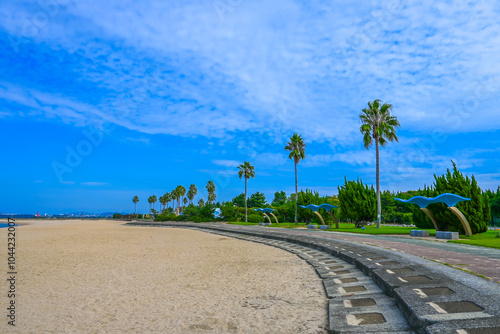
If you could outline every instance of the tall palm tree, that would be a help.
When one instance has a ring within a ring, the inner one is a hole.
[[[298,193],[297,170],[297,165],[301,160],[305,159],[305,151],[306,145],[302,137],[296,133],[294,133],[287,144],[284,149],[290,152],[289,159],[293,159],[295,166],[295,187],[296,191],[295,196],[295,224],[298,224],[297,217],[297,205]]]
[[[166,207],[167,201],[166,194],[165,194],[161,196],[160,196],[159,200],[160,202],[163,206],[162,212],[163,211],[165,210],[165,205]]]
[[[139,200],[138,196],[134,196],[133,198],[134,208],[134,215],[136,215],[136,205],[139,201]]]
[[[153,195],[152,198],[153,210],[154,208],[154,206],[157,201],[157,199],[156,195]]]
[[[363,138],[364,147],[368,150],[375,140],[376,154],[376,181],[377,203],[377,228],[380,228],[381,224],[381,208],[380,185],[380,175],[379,148],[379,144],[383,147],[390,141],[398,140],[396,133],[396,128],[400,127],[400,124],[396,117],[391,115],[392,109],[392,104],[384,103],[381,105],[382,101],[377,99],[372,102],[368,102],[368,108],[363,109],[359,117],[362,123],[360,130],[364,137]]]
[[[214,202],[216,198],[216,193],[215,195],[216,188],[214,182],[210,180],[207,184],[206,187],[208,194],[208,203],[210,203]]]
[[[150,207],[150,214],[151,212],[151,206],[153,202],[153,196],[150,196],[148,199],[148,200]]]
[[[166,192],[164,195],[165,202],[166,202],[164,206],[164,210],[166,210],[169,204],[170,200],[170,196],[169,192]]]
[[[197,186],[196,188],[195,184],[191,184],[188,191],[187,196],[189,198],[191,205],[193,202],[194,197],[197,195]]]
[[[177,215],[181,214],[180,213],[180,201],[181,197],[185,195],[185,193],[186,189],[181,185],[179,185],[175,188],[174,193],[175,191],[175,198],[177,201],[177,206],[176,211],[177,209]]]
[[[177,200],[177,190],[178,192],[177,186],[176,188],[172,190],[170,194],[171,194],[171,198],[173,203],[172,208],[176,210],[175,205],[175,200]]]
[[[183,200],[183,204],[184,204],[183,208],[185,208],[185,206],[186,206],[188,202],[188,198],[186,197],[184,197]]]
[[[239,169],[238,173],[240,180],[243,176],[245,179],[245,221],[246,223],[248,218],[247,207],[247,179],[255,177],[255,171],[254,166],[250,164],[250,162],[245,161],[244,164],[239,165],[238,168]]]
[[[180,196],[182,197],[182,201],[181,203],[185,202],[184,201],[184,197],[186,194],[186,189],[185,187],[181,185],[180,187],[179,185]]]

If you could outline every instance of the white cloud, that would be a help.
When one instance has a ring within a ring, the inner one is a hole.
[[[327,166],[335,162],[343,162],[354,166],[359,165],[372,164],[375,160],[375,153],[371,151],[364,150],[360,151],[349,151],[342,153],[331,154],[313,155],[308,155],[302,164],[305,167],[310,167]]]
[[[59,94],[43,92],[51,87],[21,86],[2,95],[3,99],[35,108],[46,117],[56,117],[78,125],[91,121],[107,121],[142,133],[190,136],[197,135],[222,138],[236,132],[275,131],[280,134],[296,130],[311,141],[332,141],[346,146],[358,141],[359,124],[357,116],[368,100],[380,98],[391,103],[404,128],[427,132],[435,130],[450,133],[497,129],[500,125],[496,100],[500,87],[500,65],[497,60],[500,49],[500,36],[498,32],[498,4],[484,0],[468,3],[439,3],[424,1],[398,6],[398,2],[375,2],[371,8],[363,2],[305,3],[298,1],[245,1],[220,18],[211,1],[149,2],[91,0],[67,3],[33,38],[33,43],[47,45],[51,52],[86,60],[72,68],[73,74],[95,90],[92,104],[72,90]],[[36,6],[18,2],[2,5],[2,25],[7,32],[22,35],[24,18],[30,18],[40,9]],[[317,157],[317,163],[327,163],[328,157]],[[353,163],[367,163],[364,158]]]
[[[213,163],[220,166],[229,167],[236,167],[243,163],[238,161],[232,160],[212,160],[212,164]]]
[[[284,165],[289,164],[293,161],[290,161],[286,155],[281,153],[260,153],[262,154],[257,154],[253,162],[256,167],[257,168],[261,167],[266,168],[271,168]]]

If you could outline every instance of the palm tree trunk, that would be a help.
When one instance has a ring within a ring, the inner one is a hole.
[[[245,222],[248,222],[247,217],[248,219],[247,208],[247,180],[248,180],[245,176]]]
[[[134,216],[136,213],[136,203],[134,203],[135,206],[134,211]]]
[[[379,170],[380,166],[379,149],[379,142],[378,138],[375,138],[376,154],[376,182],[377,202],[377,228],[381,228],[381,206],[380,187],[380,174]]]
[[[295,205],[295,219],[294,217],[295,225],[299,224],[298,223],[297,216],[297,212],[298,194],[298,190],[297,173],[297,162],[295,162],[295,186],[296,190]]]

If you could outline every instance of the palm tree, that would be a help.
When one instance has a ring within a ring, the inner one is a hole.
[[[167,201],[166,194],[165,194],[161,196],[160,196],[159,200],[162,205],[163,205],[163,210],[162,208],[163,212],[165,209],[165,205],[166,207]]]
[[[203,198],[201,198],[198,202],[198,206],[201,207],[203,207],[205,203],[204,202]]]
[[[186,194],[186,189],[185,187],[181,185],[180,187],[179,185],[180,196],[182,197],[182,201],[181,203],[185,202],[184,201],[184,197]]]
[[[175,206],[175,201],[177,198],[177,188],[176,188],[172,190],[170,194],[171,194],[171,198],[173,203],[172,206],[174,210]]]
[[[211,203],[214,201],[215,201],[216,197],[215,191],[216,189],[214,182],[210,180],[207,184],[206,187],[208,194],[208,202]]]
[[[157,199],[156,195],[153,195],[152,198],[153,209],[154,209],[154,205],[157,201]]]
[[[184,198],[183,199],[183,204],[184,204],[183,208],[185,208],[185,206],[186,206],[188,202],[188,198],[186,197]]]
[[[396,117],[391,115],[392,105],[387,103],[381,104],[382,101],[377,99],[372,102],[368,102],[368,108],[363,109],[359,117],[362,123],[360,130],[364,137],[363,138],[364,147],[367,149],[373,144],[373,140],[375,140],[376,154],[376,181],[377,203],[377,228],[380,228],[381,224],[381,208],[380,185],[380,175],[379,171],[380,167],[379,158],[379,143],[383,148],[387,143],[389,141],[398,141],[395,128],[400,127],[400,124]]]
[[[179,185],[175,188],[174,193],[175,198],[177,201],[177,206],[176,211],[177,209],[177,215],[181,214],[180,213],[180,199],[183,195],[184,196],[186,189],[181,185]]]
[[[138,196],[134,196],[133,198],[134,208],[134,217],[136,214],[136,205],[139,201],[139,200]]]
[[[192,203],[194,198],[197,194],[197,186],[196,188],[195,184],[191,184],[188,191],[187,196],[189,198],[191,205]]]
[[[297,165],[301,160],[305,159],[305,149],[306,145],[301,136],[296,133],[292,135],[292,136],[287,144],[284,149],[290,152],[289,159],[294,160],[295,168],[295,187],[296,191],[295,196],[295,224],[298,224],[297,217],[297,205],[298,193],[297,170]]]
[[[153,196],[150,196],[148,199],[148,201],[150,205],[150,214],[151,212],[151,206],[153,202]]]
[[[250,163],[245,161],[244,164],[239,165],[238,168],[239,169],[238,173],[240,180],[243,176],[245,179],[245,221],[246,223],[248,218],[247,207],[247,179],[255,177],[255,173],[254,168]]]
[[[173,201],[174,197],[172,192],[168,192],[166,193],[167,197],[167,206],[169,206],[169,202],[172,201]]]

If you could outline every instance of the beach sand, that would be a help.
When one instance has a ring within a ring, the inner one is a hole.
[[[8,290],[7,273],[7,228],[0,229],[0,265],[2,276],[0,304],[1,314],[0,333],[260,333],[325,333],[327,325],[327,302],[321,281],[311,266],[293,254],[269,246],[186,229],[122,226],[123,222],[66,220],[62,221],[29,221],[29,225],[16,227],[16,328],[7,325]]]

